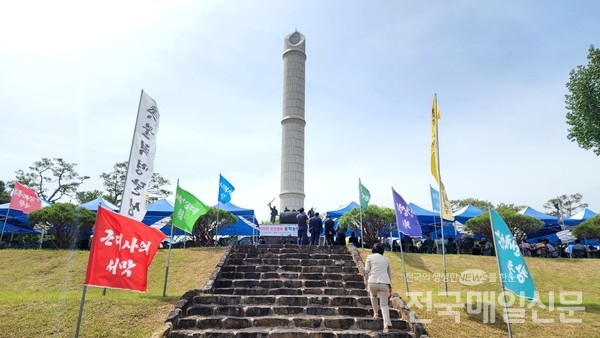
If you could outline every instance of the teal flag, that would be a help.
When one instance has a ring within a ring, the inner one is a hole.
[[[495,210],[490,209],[490,215],[491,225],[497,256],[501,278],[504,284],[504,288],[510,290],[518,296],[531,300],[535,299],[535,287],[529,271],[516,241],[505,222]]]
[[[365,210],[367,207],[371,197],[369,190],[365,187],[364,187],[359,178],[359,197],[361,208],[361,210]]]
[[[208,212],[209,208],[193,195],[180,187],[177,186],[174,209],[172,220],[174,226],[191,234],[195,223],[198,218]]]

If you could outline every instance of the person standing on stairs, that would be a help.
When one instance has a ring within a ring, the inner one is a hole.
[[[388,294],[390,294],[392,289],[391,282],[391,267],[389,259],[383,255],[384,253],[384,247],[379,243],[375,243],[372,249],[372,254],[367,257],[365,264],[365,273],[368,278],[368,288],[370,295],[370,299],[374,314],[374,318],[379,318],[379,308],[380,306],[384,324],[383,332],[388,332],[392,325],[389,311]]]

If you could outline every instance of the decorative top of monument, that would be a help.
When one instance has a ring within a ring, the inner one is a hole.
[[[304,35],[301,33],[297,31],[294,32],[289,34],[284,38],[284,54],[289,51],[293,50],[298,51],[305,53],[305,43],[306,39]]]

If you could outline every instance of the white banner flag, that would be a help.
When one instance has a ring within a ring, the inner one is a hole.
[[[120,211],[120,214],[126,215],[140,221],[144,218],[146,211],[146,192],[153,173],[154,161],[156,150],[156,136],[159,126],[159,112],[155,101],[143,91],[142,91],[128,165],[128,169]]]

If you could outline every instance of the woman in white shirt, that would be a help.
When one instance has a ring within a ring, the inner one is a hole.
[[[379,304],[380,305],[384,323],[384,327],[383,331],[387,332],[392,325],[389,312],[388,295],[391,291],[391,270],[389,258],[383,256],[384,248],[380,243],[376,243],[372,249],[373,254],[368,256],[365,263],[365,273],[368,278],[368,287],[370,294],[370,298],[374,313],[374,318],[378,317]]]

